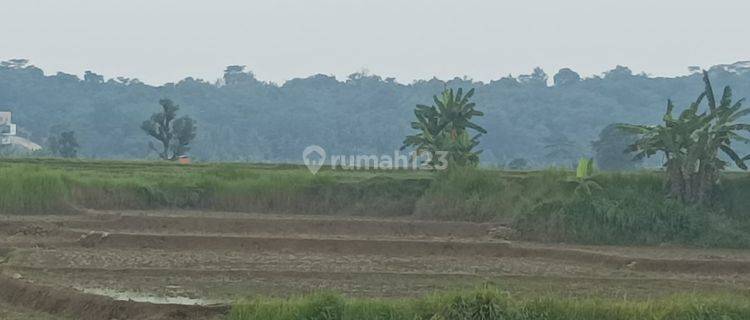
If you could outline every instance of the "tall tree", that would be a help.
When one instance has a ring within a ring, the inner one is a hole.
[[[542,139],[546,153],[545,156],[546,160],[551,164],[557,165],[561,165],[565,167],[573,167],[585,152],[580,146],[565,135],[565,133],[557,132]]]
[[[531,86],[540,87],[547,87],[548,76],[541,67],[536,67],[531,74],[527,75],[520,75],[518,79],[519,83],[526,84]]]
[[[163,99],[158,102],[162,108],[162,112],[154,113],[149,120],[143,121],[141,128],[150,136],[161,142],[161,150],[158,150],[152,142],[149,143],[149,147],[158,153],[161,158],[165,160],[175,160],[190,150],[190,144],[196,136],[196,122],[188,116],[177,118],[177,112],[180,108],[169,99]]]
[[[229,86],[244,83],[249,83],[258,82],[254,75],[251,71],[245,71],[246,66],[235,65],[231,65],[226,67],[225,71],[223,76],[224,84]]]
[[[104,77],[91,71],[86,71],[84,75],[84,80],[85,82],[94,83],[103,83],[104,81]]]
[[[633,155],[629,152],[629,146],[636,142],[637,136],[625,131],[620,128],[621,124],[610,124],[601,131],[597,140],[591,143],[595,154],[595,161],[599,169],[607,171],[625,171],[635,169],[643,159],[633,159]]]
[[[570,85],[581,81],[581,78],[579,74],[569,68],[563,68],[558,71],[558,73],[554,75],[553,80],[555,86],[561,86]]]
[[[53,155],[58,156],[65,158],[76,158],[77,156],[78,149],[80,146],[76,138],[74,131],[64,131],[59,134],[59,136],[53,136],[49,138],[48,142],[49,148]]]

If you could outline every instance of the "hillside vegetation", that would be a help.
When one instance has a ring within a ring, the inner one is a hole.
[[[300,162],[302,149],[311,144],[321,145],[331,154],[392,154],[411,131],[414,105],[431,101],[431,96],[447,87],[475,89],[474,101],[486,115],[475,122],[487,130],[481,141],[482,162],[486,164],[507,164],[515,159],[526,158],[530,165],[538,168],[553,165],[569,166],[581,156],[590,154],[591,143],[605,127],[615,122],[653,124],[662,118],[664,102],[670,97],[678,107],[688,105],[702,87],[699,73],[667,79],[635,74],[625,67],[618,67],[599,76],[582,79],[570,70],[547,74],[540,70],[528,75],[505,77],[486,83],[459,78],[446,81],[434,79],[402,84],[390,79],[358,72],[343,80],[320,74],[273,85],[256,79],[251,72],[238,67],[229,67],[218,82],[189,78],[158,86],[147,85],[135,79],[107,79],[91,71],[83,77],[61,73],[46,76],[44,71],[21,61],[0,65],[0,109],[11,111],[22,135],[46,147],[48,138],[64,131],[75,131],[81,147],[80,156],[90,158],[140,159],[158,156],[148,148],[149,138],[139,127],[159,106],[157,101],[167,97],[182,107],[180,113],[197,120],[198,132],[190,154],[195,159],[214,161]],[[745,64],[715,66],[709,70],[713,82],[733,87],[736,97],[750,97],[750,74]]]
[[[291,165],[209,164],[183,166],[171,163],[143,162],[87,161],[38,159],[34,160],[3,160],[0,164],[0,179],[5,183],[0,198],[0,213],[23,214],[73,214],[84,209],[145,209],[178,208],[225,211],[295,214],[320,214],[407,217],[430,219],[503,223],[516,230],[515,239],[605,244],[687,244],[701,246],[750,247],[750,218],[746,209],[750,203],[750,176],[738,173],[726,173],[711,205],[687,205],[678,201],[666,200],[662,172],[608,173],[598,174],[592,177],[603,188],[590,193],[576,192],[576,185],[570,179],[575,173],[563,170],[552,170],[527,172],[480,169],[463,169],[437,173],[422,171],[368,171],[324,170],[313,176],[304,167]]]

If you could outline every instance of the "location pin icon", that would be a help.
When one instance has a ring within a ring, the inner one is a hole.
[[[312,174],[316,175],[324,163],[326,158],[326,154],[325,150],[321,147],[317,145],[312,145],[305,148],[302,155],[304,163]]]

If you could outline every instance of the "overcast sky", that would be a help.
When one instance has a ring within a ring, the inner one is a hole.
[[[171,82],[190,76],[213,81],[220,76],[224,66],[234,64],[247,65],[261,80],[278,82],[319,73],[336,75],[341,80],[351,73],[365,69],[384,77],[395,77],[402,83],[434,76],[445,79],[463,75],[483,81],[530,72],[537,65],[552,75],[561,67],[569,67],[586,76],[601,73],[619,64],[656,76],[685,74],[690,65],[708,66],[750,59],[750,0],[695,1],[691,0],[561,0],[537,1],[467,0],[268,0],[264,1],[194,0],[19,0],[0,2],[0,60],[27,58],[50,74],[59,71],[81,75],[86,70],[93,70],[108,77],[127,76],[152,84]]]

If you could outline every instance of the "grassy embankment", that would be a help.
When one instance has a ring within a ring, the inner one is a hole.
[[[0,180],[3,186],[0,195],[0,214],[48,214],[73,213],[82,208],[103,209],[137,209],[180,208],[248,212],[388,216],[411,216],[428,219],[476,221],[499,221],[511,224],[520,239],[605,244],[651,244],[674,243],[704,246],[750,247],[750,176],[743,174],[726,174],[713,207],[693,207],[666,200],[660,174],[655,172],[599,174],[594,179],[604,188],[591,194],[575,193],[573,184],[568,181],[574,173],[558,170],[527,172],[507,172],[492,170],[456,170],[446,173],[401,171],[385,172],[370,171],[324,170],[314,176],[303,167],[291,165],[203,164],[186,166],[156,162],[36,160],[5,160],[0,163]]]
[[[280,299],[262,297],[248,300],[235,306],[229,318],[231,320],[285,320],[308,319],[333,320],[493,320],[632,320],[640,319],[667,320],[731,320],[750,319],[750,298],[737,296],[676,296],[662,299],[637,301],[551,298],[515,299],[499,291],[484,289],[471,292],[438,294],[418,299],[381,300],[375,299],[351,299],[332,294],[319,294],[296,298]]]

